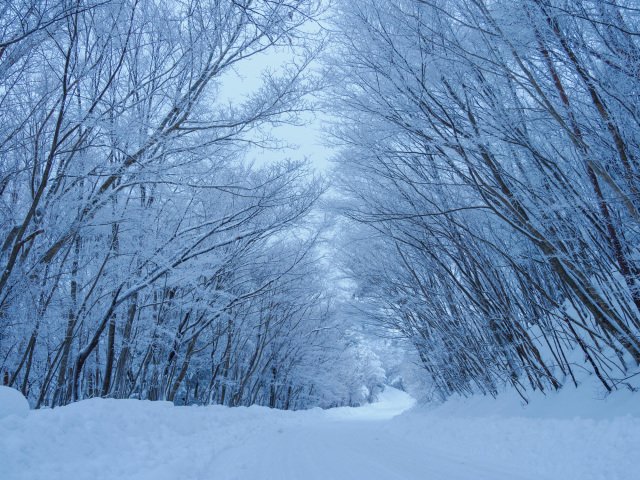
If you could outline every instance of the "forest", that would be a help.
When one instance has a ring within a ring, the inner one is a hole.
[[[92,397],[164,400],[184,404],[261,405],[282,409],[355,405],[371,401],[386,382],[419,392],[419,398],[442,401],[453,395],[495,395],[514,388],[526,403],[530,392],[576,387],[587,377],[596,378],[604,392],[636,388],[640,351],[640,5],[634,0],[115,0],[15,0],[1,3],[0,14],[0,369],[2,384],[20,390],[34,408],[59,406]],[[324,141],[336,150],[331,169],[318,173],[310,161],[293,158],[261,162],[256,149],[281,152],[277,127],[306,124],[309,114],[322,112]],[[253,75],[260,86],[245,95],[228,96],[228,83],[241,82],[240,71],[269,58],[279,59]],[[401,360],[386,362],[396,348],[403,351]],[[382,337],[377,344],[364,338],[365,331]]]

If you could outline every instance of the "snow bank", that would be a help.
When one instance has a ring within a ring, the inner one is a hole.
[[[111,479],[115,478],[168,480],[206,478],[207,465],[219,451],[241,443],[246,440],[297,423],[297,419],[282,412],[260,407],[241,408],[209,407],[174,407],[172,403],[129,400],[91,399],[64,407],[34,411],[26,418],[11,416],[0,421],[0,478],[6,479]]]
[[[567,388],[563,391],[545,396],[541,394],[532,397],[526,407],[516,392],[507,392],[494,399],[490,397],[476,397],[467,399],[455,397],[439,406],[422,405],[393,419],[387,426],[387,431],[401,441],[420,445],[426,451],[438,452],[464,461],[516,467],[531,478],[568,480],[573,479],[631,480],[637,478],[640,467],[640,398],[628,391],[617,391],[603,400],[598,390]]]
[[[17,390],[4,386],[0,386],[0,420],[13,415],[24,418],[28,415],[30,408],[27,399]]]

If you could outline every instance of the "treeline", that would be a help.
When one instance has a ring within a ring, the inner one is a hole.
[[[624,0],[523,0],[356,0],[341,2],[335,25],[338,48],[331,62],[336,81],[334,111],[342,119],[333,134],[344,146],[339,163],[340,184],[345,194],[344,211],[359,229],[345,239],[344,268],[358,284],[357,296],[369,313],[415,347],[435,398],[480,392],[494,395],[510,384],[526,397],[526,391],[558,389],[563,383],[578,383],[585,370],[598,377],[606,391],[627,386],[640,358],[640,73],[640,10],[636,2]]]
[[[22,390],[34,407],[63,405],[87,397],[162,399],[180,403],[259,404],[285,408],[348,403],[362,385],[348,370],[356,360],[347,341],[338,334],[319,271],[316,231],[308,225],[308,214],[325,187],[302,163],[282,162],[258,168],[242,163],[247,144],[269,145],[269,126],[299,121],[298,114],[308,108],[306,96],[317,89],[317,80],[306,71],[317,44],[302,26],[320,12],[314,1],[243,1],[25,0],[6,3],[0,12],[0,364],[3,384]],[[219,84],[239,66],[269,51],[286,48],[297,52],[295,59],[263,75],[261,87],[243,99],[220,97]],[[335,368],[345,373],[339,380],[330,375]]]

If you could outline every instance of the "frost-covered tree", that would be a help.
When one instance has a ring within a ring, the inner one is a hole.
[[[316,237],[306,218],[325,185],[301,162],[285,161],[257,167],[245,163],[247,145],[274,146],[267,132],[270,126],[300,122],[299,114],[309,108],[308,96],[319,88],[319,79],[307,68],[321,45],[304,25],[320,13],[321,2],[293,0],[191,1],[86,0],[24,1],[6,3],[0,12],[0,246],[0,368],[5,384],[21,390],[36,405],[62,405],[77,399],[95,396],[175,400],[184,403],[263,404],[294,409],[310,404],[310,383],[300,380],[319,364],[331,321],[317,279],[322,272],[314,266]],[[234,74],[237,68],[269,52],[294,52],[291,60],[259,73],[261,85],[243,97],[229,99],[220,94],[222,83],[242,80]]]
[[[521,390],[556,388],[566,379],[575,381],[575,351],[581,352],[586,367],[610,390],[624,379],[628,366],[640,362],[638,270],[638,85],[638,10],[632,2],[530,0],[522,2],[463,0],[400,0],[388,2],[366,0],[341,3],[336,23],[340,48],[334,59],[336,112],[343,120],[333,133],[345,145],[338,166],[349,218],[365,226],[365,242],[354,240],[345,267],[360,284],[359,296],[376,301],[372,314],[401,332],[414,344],[439,396],[478,391],[495,394],[505,382]]]

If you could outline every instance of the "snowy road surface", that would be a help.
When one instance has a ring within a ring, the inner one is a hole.
[[[463,460],[424,450],[404,438],[395,436],[385,429],[388,419],[412,405],[411,399],[404,393],[394,389],[387,389],[382,395],[379,403],[355,409],[336,409],[331,415],[336,417],[328,421],[292,428],[282,428],[276,433],[252,442],[221,452],[211,464],[212,478],[235,480],[253,479],[258,480],[414,480],[448,480],[511,479],[515,480],[529,478],[515,472],[477,463],[467,463]]]
[[[587,402],[589,392],[570,391],[544,396],[524,410],[518,401],[510,402],[509,394],[493,398],[452,399],[442,406],[418,406],[398,416],[413,405],[413,400],[402,392],[388,388],[377,403],[363,407],[289,412],[259,407],[175,407],[168,402],[101,399],[85,400],[62,408],[28,411],[24,398],[14,391],[9,399],[6,387],[0,387],[0,466],[0,480],[116,479],[137,480],[438,480],[546,479],[569,480],[634,480],[640,470],[640,417],[635,396],[621,392],[617,397]]]

